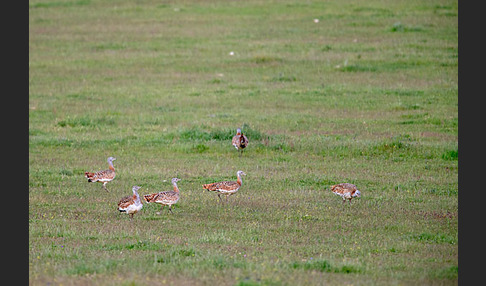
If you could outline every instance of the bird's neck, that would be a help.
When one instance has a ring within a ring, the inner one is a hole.
[[[179,191],[176,181],[175,183],[174,181],[173,186],[174,191],[178,193]]]
[[[241,187],[242,183],[242,179],[240,175],[238,173],[237,178],[237,182]]]
[[[109,169],[113,171],[115,171],[115,169],[112,162],[110,162],[109,165]]]
[[[141,203],[141,202],[140,198],[138,194],[134,194],[133,197],[134,201],[136,205],[140,205]]]

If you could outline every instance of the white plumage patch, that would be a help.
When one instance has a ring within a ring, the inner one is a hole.
[[[216,191],[221,193],[224,194],[228,194],[235,193],[240,189],[238,188],[236,189],[231,190],[225,189],[216,189]]]
[[[178,203],[179,197],[175,198],[168,198],[168,199],[163,197],[158,199],[154,202],[164,204],[166,205]]]
[[[134,214],[138,212],[142,209],[143,205],[142,204],[138,205],[134,204],[132,204],[127,207],[122,209],[123,208],[118,209],[121,211],[126,212],[129,214]]]

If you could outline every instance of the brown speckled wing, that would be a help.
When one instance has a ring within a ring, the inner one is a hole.
[[[331,190],[335,193],[341,194],[350,193],[354,193],[357,189],[355,185],[347,183],[342,183],[335,185],[331,186]]]
[[[240,138],[240,148],[242,148],[242,149],[246,147],[248,144],[248,138],[244,135],[242,134]]]
[[[156,195],[157,197],[158,193],[154,193],[152,194],[144,195],[143,197],[145,201],[150,203],[155,201]]]
[[[123,197],[118,203],[118,209],[125,209],[129,206],[134,203],[133,196],[125,196],[127,197]]]
[[[217,191],[221,190],[230,191],[238,189],[241,186],[235,181],[221,181],[223,182],[218,182],[210,184],[207,184],[203,186],[204,188],[209,190],[212,191]]]
[[[155,202],[160,203],[171,203],[176,202],[179,198],[179,193],[178,193],[174,191],[165,191],[167,192],[162,192],[158,193],[155,199]]]
[[[93,174],[90,178],[92,181],[105,180],[112,180],[114,179],[116,174],[115,173],[113,170],[108,169],[108,170],[99,171]]]
[[[239,135],[235,135],[232,139],[232,145],[237,146],[239,145]]]

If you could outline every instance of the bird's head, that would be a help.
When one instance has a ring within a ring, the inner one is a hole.
[[[242,175],[246,175],[246,173],[244,173],[244,172],[240,170],[240,171],[237,172],[237,175],[240,176]]]
[[[239,128],[237,128],[237,135],[240,134],[241,134],[241,129]]]
[[[133,186],[132,189],[133,194],[135,197],[135,204],[137,205],[141,204],[140,197],[137,191],[142,187],[139,186]]]
[[[177,178],[173,178],[171,181],[173,185],[174,184],[181,180],[182,179]]]
[[[133,194],[135,194],[136,195],[138,190],[142,187],[138,186],[133,186],[132,189]]]
[[[354,197],[360,197],[361,196],[361,192],[359,190],[355,190],[357,191],[351,196]]]
[[[107,161],[110,163],[115,160],[117,159],[114,157],[108,157]]]

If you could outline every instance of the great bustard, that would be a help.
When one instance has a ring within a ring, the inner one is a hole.
[[[208,191],[213,191],[217,192],[217,193],[221,203],[222,202],[221,195],[222,194],[226,196],[226,202],[228,199],[228,197],[234,194],[239,190],[242,185],[242,180],[241,175],[245,175],[247,174],[242,171],[237,171],[237,181],[224,181],[206,184],[203,184],[202,187]]]
[[[330,186],[332,192],[337,195],[341,196],[343,200],[343,204],[345,203],[346,199],[349,199],[349,203],[351,203],[352,198],[359,197],[361,196],[361,192],[357,189],[356,185],[348,183],[341,183],[334,185]]]
[[[102,187],[108,192],[109,192],[107,188],[106,189],[106,184],[114,179],[116,175],[115,173],[115,169],[113,165],[113,161],[117,159],[113,157],[108,157],[107,161],[109,165],[109,169],[96,172],[85,172],[85,176],[88,180],[88,182],[99,182],[103,184]]]
[[[249,142],[247,137],[242,133],[240,128],[237,128],[237,132],[236,134],[232,139],[232,144],[238,151],[240,156],[245,148],[247,147],[248,143]]]
[[[173,190],[156,193],[145,195],[143,196],[145,201],[149,203],[153,203],[152,202],[156,203],[161,204],[161,211],[163,210],[164,206],[168,205],[169,206],[169,210],[172,214],[173,212],[171,206],[179,201],[180,197],[180,193],[179,189],[176,183],[182,179],[177,178],[173,178],[171,181],[173,185]]]
[[[130,216],[130,220],[132,220],[134,215],[142,209],[143,205],[140,199],[139,195],[137,191],[142,187],[138,186],[133,186],[132,189],[133,195],[131,196],[126,196],[121,199],[118,203],[118,209],[120,212],[124,212],[128,214]]]

